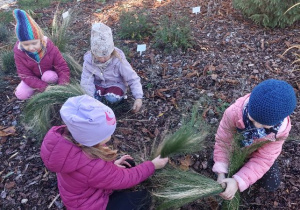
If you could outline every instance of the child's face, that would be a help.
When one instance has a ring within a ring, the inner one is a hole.
[[[256,128],[266,128],[267,129],[273,127],[268,125],[263,125],[257,122],[248,114],[249,120],[252,121],[252,122]]]
[[[41,41],[38,39],[34,40],[32,40],[24,41],[20,42],[23,48],[27,51],[34,53],[34,52],[38,52],[41,48]]]
[[[95,59],[101,63],[105,63],[107,61],[111,58],[111,55],[104,57],[99,57],[94,55]]]

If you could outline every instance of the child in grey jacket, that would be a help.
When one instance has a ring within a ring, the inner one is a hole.
[[[128,85],[135,99],[132,109],[134,112],[138,112],[142,105],[143,92],[140,78],[130,65],[122,51],[114,46],[111,28],[102,23],[96,23],[92,25],[91,36],[91,51],[88,51],[84,56],[83,71],[81,77],[81,85],[88,95],[92,96],[101,101],[105,100],[110,104],[115,104],[121,102],[124,98]]]

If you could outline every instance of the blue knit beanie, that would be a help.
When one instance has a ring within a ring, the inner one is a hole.
[[[271,79],[264,81],[255,87],[251,93],[249,101],[249,115],[257,122],[263,125],[267,125],[272,126],[277,124],[292,113],[296,106],[297,101],[295,93],[293,87],[286,82],[280,80]]]

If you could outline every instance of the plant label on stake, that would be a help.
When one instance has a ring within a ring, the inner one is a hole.
[[[192,12],[196,14],[196,16],[199,12],[200,14],[200,9],[201,7],[199,5],[198,7],[194,7],[192,8]]]
[[[163,1],[161,0],[156,0],[161,3]]]
[[[146,44],[140,44],[142,45],[137,45],[137,52],[140,52],[140,56],[141,56],[142,52],[146,50]]]
[[[69,16],[69,12],[67,11],[68,12],[64,12],[62,15],[63,19],[67,18]]]

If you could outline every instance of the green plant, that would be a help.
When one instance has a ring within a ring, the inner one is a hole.
[[[48,87],[44,92],[34,95],[28,102],[24,110],[24,118],[23,120],[27,128],[31,130],[40,140],[53,125],[61,124],[61,121],[59,113],[59,109],[68,98],[85,94],[80,85],[78,84],[69,84],[64,86],[57,85]]]
[[[278,0],[233,0],[233,5],[236,9],[240,10],[243,14],[251,19],[258,24],[260,24],[266,27],[272,27],[270,28],[279,27],[283,27],[287,26],[292,25],[295,21],[300,20],[300,7],[295,7],[287,12],[286,11],[295,4],[300,1],[296,0],[290,0],[286,1]]]
[[[1,11],[0,14],[0,22],[3,23],[9,23],[13,21],[14,19],[12,12],[13,11]]]
[[[8,30],[6,26],[2,24],[0,24],[0,42],[8,41],[9,34]]]
[[[156,172],[151,179],[155,187],[156,191],[152,194],[158,198],[158,207],[155,208],[159,210],[168,209],[176,209],[184,205],[199,199],[213,195],[217,195],[223,191],[221,185],[212,179],[191,171],[182,171],[172,167],[167,167],[162,170]]]
[[[70,73],[71,83],[77,83],[77,81],[79,81],[81,77],[82,70],[82,66],[68,53],[62,53],[62,54],[64,58],[67,63],[70,70]]]
[[[172,16],[172,17],[163,16],[161,21],[157,28],[156,32],[154,35],[155,47],[166,48],[169,50],[181,48],[181,49],[185,50],[193,45],[193,42],[191,34],[191,29],[188,18],[183,17],[177,18]]]
[[[2,71],[6,74],[13,72],[17,71],[16,70],[16,67],[14,58],[14,54],[13,51],[5,51],[5,52],[1,54],[2,66]]]
[[[34,10],[35,9],[48,7],[51,3],[53,1],[49,0],[18,0],[18,6],[22,9],[26,10],[30,9]]]
[[[70,23],[71,17],[71,13],[65,18],[61,19],[63,20],[61,22],[59,17],[61,17],[58,10],[56,10],[52,23],[52,26],[51,31],[49,37],[58,48],[61,52],[66,52],[66,48],[69,38],[68,30]]]
[[[152,34],[153,28],[150,20],[150,16],[143,10],[139,11],[128,11],[122,10],[120,16],[120,26],[119,30],[118,35],[121,39],[136,39],[140,40]]]
[[[155,152],[155,156],[160,154],[162,158],[163,157],[169,157],[175,154],[175,155],[186,153],[192,154],[194,152],[198,151],[201,145],[209,133],[209,126],[203,122],[201,118],[199,118],[198,113],[196,106],[194,106],[192,113],[191,119],[183,124],[175,133],[165,138],[162,142],[158,147],[157,151]]]

